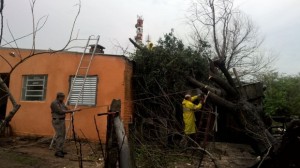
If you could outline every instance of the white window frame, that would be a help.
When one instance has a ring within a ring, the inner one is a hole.
[[[22,101],[43,101],[46,99],[46,95],[48,76],[46,75],[23,75],[22,92],[22,97],[21,95]],[[36,94],[39,93],[41,94]]]
[[[98,77],[97,75],[93,75],[91,76],[87,76],[86,79],[81,96],[80,97],[77,105],[82,106],[96,106],[97,102],[98,83]],[[75,105],[82,85],[78,82],[83,82],[84,77],[82,76],[77,76],[72,91],[70,90],[71,88],[72,83],[75,76],[70,76],[70,81],[69,79],[70,85],[69,90],[71,91],[69,92],[70,96],[68,102],[69,105]]]

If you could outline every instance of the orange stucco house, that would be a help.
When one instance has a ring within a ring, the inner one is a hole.
[[[13,133],[17,135],[24,135],[53,136],[54,132],[51,122],[51,117],[50,104],[56,97],[56,92],[63,92],[67,95],[70,88],[71,78],[75,75],[82,53],[65,51],[53,54],[43,54],[32,57],[17,67],[10,76],[6,76],[10,70],[10,66],[0,57],[0,75],[5,78],[13,95],[21,107],[10,123]],[[88,95],[86,99],[82,98],[82,102],[80,106],[83,110],[75,114],[74,124],[80,137],[80,130],[82,130],[87,138],[91,140],[97,140],[97,135],[93,118],[98,113],[107,111],[112,99],[121,99],[122,103],[121,112],[121,117],[124,122],[125,127],[131,122],[132,112],[131,80],[132,74],[132,63],[127,57],[120,55],[112,55],[97,53],[92,62],[87,80],[88,89],[84,95]],[[6,58],[11,65],[16,64],[19,58],[15,50],[8,48],[0,48],[0,55]],[[106,130],[106,125],[107,119],[105,115],[100,117],[96,117],[101,139],[105,140]],[[11,103],[5,99],[1,99],[0,116],[2,119],[12,108]],[[29,55],[30,50],[20,48],[19,52],[24,56]],[[4,96],[3,93],[0,92],[0,97]],[[40,50],[34,52],[43,52]]]

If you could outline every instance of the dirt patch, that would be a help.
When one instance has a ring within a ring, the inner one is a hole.
[[[64,158],[58,158],[54,156],[54,150],[49,150],[50,139],[40,138],[33,139],[23,138],[7,138],[5,139],[0,139],[0,168],[63,168],[70,168],[79,167],[78,159],[76,150],[75,145],[73,141],[67,141],[65,144],[65,148],[68,153]],[[99,152],[99,147],[97,144],[93,143],[82,142],[83,166],[86,168],[103,167],[103,162],[102,153]],[[92,152],[96,150],[96,153]]]
[[[0,139],[0,168],[74,168],[79,167],[77,154],[74,142],[68,140],[65,144],[65,148],[68,153],[64,158],[58,158],[54,156],[54,150],[49,149],[50,139],[38,137],[33,138],[31,137],[17,137],[11,138]],[[199,166],[199,159],[200,153],[193,151],[182,151],[182,149],[174,150],[176,149],[158,149],[154,146],[146,146],[147,150],[143,148],[136,150],[135,157],[137,167],[147,167],[151,168],[160,162],[159,165],[166,165],[162,167],[179,168],[191,168]],[[256,160],[257,156],[250,154],[254,151],[247,145],[224,143],[210,143],[207,148],[218,161],[222,167],[229,168],[243,168],[252,165]],[[98,144],[94,143],[82,142],[83,166],[85,168],[100,168],[104,167],[102,154]],[[201,164],[201,167],[209,168],[213,168],[214,164],[209,156],[205,155]]]
[[[12,151],[2,151],[4,150],[0,151],[0,160],[1,164],[0,167],[3,168],[21,168],[42,167],[45,160],[40,158],[34,157],[25,153]]]

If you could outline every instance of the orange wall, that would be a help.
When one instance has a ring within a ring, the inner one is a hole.
[[[69,87],[69,77],[75,74],[81,55],[80,53],[64,52],[53,54],[44,54],[32,57],[22,64],[11,74],[10,81],[10,88],[12,93],[21,107],[11,122],[14,133],[18,134],[52,136],[54,132],[51,123],[51,117],[50,104],[55,98],[57,92],[61,91],[67,94]],[[129,121],[132,111],[131,97],[125,96],[125,92],[132,92],[127,89],[131,89],[131,80],[128,84],[128,79],[131,79],[132,71],[130,64],[131,64],[126,58],[119,56],[99,55],[95,56],[88,75],[97,75],[98,77],[97,107],[84,110],[75,114],[75,127],[79,136],[82,137],[80,129],[84,132],[85,136],[89,139],[96,140],[97,136],[93,118],[98,112],[107,112],[107,108],[113,99],[120,99],[123,103],[121,116],[124,116],[124,120],[125,126]],[[22,83],[22,75],[31,75],[33,74],[48,74],[47,88],[46,95],[46,100],[41,102],[35,101],[21,101]],[[106,116],[96,117],[98,126],[101,138],[104,141],[106,132]],[[0,73],[4,73],[9,71],[9,67],[0,59]],[[0,49],[0,55],[6,55],[13,50],[7,49]],[[28,55],[29,51],[27,50],[21,50],[22,55]],[[17,57],[8,59],[13,65]],[[12,108],[11,103],[8,103],[7,114]],[[84,109],[88,107],[80,107]]]
[[[123,103],[124,111],[122,118],[124,121],[125,128],[127,131],[128,133],[128,124],[132,124],[131,123],[133,119],[132,117],[133,108],[133,104],[132,99],[133,101],[132,88],[132,81],[133,69],[132,64],[126,64],[124,74],[125,78],[124,82],[125,90],[125,95]]]

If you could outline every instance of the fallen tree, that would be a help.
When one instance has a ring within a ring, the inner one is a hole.
[[[295,120],[288,124],[286,131],[281,140],[276,139],[269,131],[262,118],[263,109],[248,101],[246,91],[243,91],[241,84],[237,77],[235,80],[233,78],[225,67],[225,57],[220,57],[220,58],[212,62],[209,80],[217,84],[218,88],[215,88],[204,84],[192,77],[187,77],[187,80],[191,82],[195,86],[200,88],[203,92],[207,93],[210,100],[217,105],[225,108],[225,113],[230,113],[230,115],[234,117],[241,134],[246,135],[250,140],[250,144],[254,150],[258,155],[263,156],[261,161],[252,167],[300,167],[299,155],[300,143],[299,137],[300,133],[300,124],[299,120]],[[215,68],[219,69],[224,78],[219,77]],[[224,93],[216,92],[219,88]]]
[[[213,60],[209,59],[210,65],[209,79],[214,85],[206,86],[195,78],[190,76],[187,80],[206,93],[210,92],[208,99],[215,104],[225,109],[222,111],[228,113],[234,120],[235,126],[239,133],[247,136],[252,147],[260,156],[266,153],[276,153],[278,149],[279,143],[270,133],[262,120],[263,108],[257,106],[251,103],[247,99],[247,92],[243,90],[243,87],[239,78],[245,75],[249,75],[254,74],[270,66],[273,60],[264,55],[257,55],[261,42],[258,37],[257,30],[250,18],[234,7],[234,0],[200,0],[192,2],[190,21],[196,33],[197,39],[209,39],[215,57]],[[235,68],[238,68],[239,74],[236,72]],[[207,36],[203,36],[206,32],[207,30]],[[220,93],[215,91],[220,89]],[[234,73],[235,78],[231,77]]]
[[[221,112],[230,114],[235,120],[237,129],[241,135],[246,135],[246,136],[255,152],[263,158],[257,166],[262,166],[267,167],[271,165],[274,166],[274,162],[267,162],[262,164],[264,160],[277,160],[280,158],[285,158],[285,160],[281,160],[280,164],[276,162],[279,165],[283,165],[286,163],[292,162],[296,165],[300,164],[295,162],[296,159],[291,160],[287,159],[290,157],[282,157],[288,154],[290,149],[287,149],[286,146],[290,147],[292,143],[298,145],[300,144],[296,137],[300,135],[299,131],[297,132],[299,126],[300,126],[299,122],[296,122],[291,126],[287,130],[290,134],[286,134],[283,141],[278,140],[270,133],[263,120],[261,114],[263,114],[263,109],[251,103],[247,99],[247,92],[243,90],[242,84],[237,75],[235,69],[233,69],[236,78],[233,78],[231,74],[225,65],[226,56],[220,55],[216,60],[209,60],[210,64],[209,71],[209,80],[211,84],[208,85],[197,80],[192,74],[189,76],[183,75],[182,78],[184,78],[192,84],[195,88],[199,88],[208,95],[208,99],[214,104],[225,109]],[[145,54],[149,54],[146,48],[137,45],[134,41],[130,40],[138,49]],[[150,115],[154,111],[148,110],[146,114]],[[163,117],[157,116],[157,120],[162,120]],[[180,71],[180,69],[176,69],[175,71]]]
[[[182,119],[181,102],[184,94],[192,89],[188,84],[188,81],[182,76],[187,76],[191,74],[198,79],[204,80],[208,78],[207,63],[208,52],[209,46],[203,41],[202,51],[196,51],[189,47],[185,47],[182,41],[175,36],[173,30],[159,40],[156,46],[150,50],[144,46],[140,46],[132,40],[130,40],[138,50],[132,57],[134,64],[133,89],[133,97],[137,100],[142,100],[134,103],[135,109],[134,119],[137,120],[136,125],[142,134],[148,136],[147,139],[167,137],[170,130],[179,130],[183,127],[180,122]],[[167,138],[164,139],[162,144],[167,144]],[[149,125],[157,128],[151,129]],[[168,93],[174,93],[171,95]],[[153,133],[154,135],[149,135]]]
[[[209,91],[208,99],[209,99],[218,106],[225,107],[227,113],[228,111],[232,116],[234,116],[241,132],[247,135],[254,143],[252,144],[255,151],[259,154],[263,154],[267,152],[271,148],[277,145],[277,142],[274,137],[270,134],[261,118],[260,114],[262,113],[261,108],[258,108],[253,104],[247,101],[246,97],[243,92],[239,91],[237,85],[238,82],[234,81],[228,70],[225,67],[225,59],[220,58],[220,59],[213,61],[212,65],[218,68],[224,74],[225,78],[217,77],[218,75],[211,71],[209,79],[220,87],[224,93],[221,95],[214,92],[216,89],[210,86],[209,87],[203,84],[195,79],[191,77],[187,78],[191,83],[200,88],[203,92],[208,93]]]

